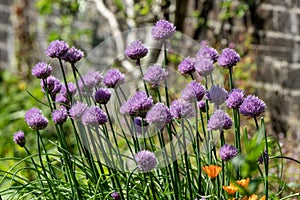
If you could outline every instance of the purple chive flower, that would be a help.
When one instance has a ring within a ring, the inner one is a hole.
[[[157,162],[156,157],[154,153],[147,150],[143,150],[139,152],[134,156],[134,157],[137,164],[138,169],[143,172],[149,172],[155,168],[157,164]]]
[[[166,78],[168,74],[168,72],[159,65],[158,64],[154,64],[154,65],[149,67],[145,73],[144,75],[144,79],[145,81],[150,83],[151,84],[153,88],[157,88],[160,82],[164,81]]]
[[[72,47],[70,48],[69,48],[67,52],[63,55],[62,59],[67,62],[75,64],[73,63],[75,63],[79,61],[84,55],[84,54],[81,50],[74,48],[76,47]]]
[[[228,95],[228,99],[227,97],[226,103],[228,108],[237,109],[239,109],[240,105],[243,103],[244,99],[244,91],[240,89],[232,89],[230,93]]]
[[[67,83],[70,94],[73,96],[75,95],[77,91],[77,87],[76,86],[73,82],[68,82],[70,83]],[[66,97],[68,97],[67,91],[65,86],[62,85],[60,92],[62,94]]]
[[[234,66],[240,61],[240,57],[238,53],[234,50],[229,48],[224,48],[218,59],[218,64],[223,67],[230,68]]]
[[[213,85],[207,93],[207,98],[218,107],[220,105],[227,99],[228,94],[226,90],[218,85]]]
[[[178,69],[181,74],[193,74],[191,73],[195,72],[195,60],[196,62],[195,58],[187,57],[185,58],[184,58],[178,66]]]
[[[121,200],[121,197],[119,193],[117,192],[113,192],[111,195],[111,196],[113,199],[114,200]]]
[[[225,144],[225,145],[221,147],[220,152],[220,156],[222,160],[227,161],[231,159],[238,154],[238,149],[231,145],[229,145]]]
[[[58,40],[54,40],[56,41],[52,41],[47,48],[45,52],[46,55],[52,58],[62,58],[67,52],[69,48],[68,44],[66,42]]]
[[[26,142],[25,135],[23,131],[19,131],[15,133],[13,137],[14,142],[21,147],[24,147]]]
[[[176,27],[171,23],[166,20],[158,20],[155,25],[152,29],[151,31],[152,37],[155,40],[159,41],[163,41],[171,38],[174,34],[176,30]]]
[[[194,116],[195,114],[195,112],[193,106],[188,102],[182,99],[177,99],[179,100],[175,100],[171,103],[170,110],[170,111],[174,118],[180,119],[181,118],[190,118]]]
[[[51,65],[43,62],[38,62],[40,63],[37,63],[34,67],[31,72],[33,73],[31,74],[37,78],[42,79],[44,79],[50,76],[52,71],[52,69]]]
[[[110,69],[110,71],[109,69],[104,77],[103,83],[108,87],[111,88],[116,88],[120,85],[125,82],[125,78],[124,74],[123,74],[117,69]]]
[[[129,45],[125,50],[125,55],[129,58],[133,60],[137,60],[142,58],[146,56],[148,52],[148,49],[144,46],[140,40],[137,40],[133,42],[129,44]]]
[[[206,112],[206,104],[205,100],[200,100],[202,101],[198,101],[197,104],[197,105],[201,112]]]
[[[200,57],[202,58],[197,58],[195,65],[195,68],[198,73],[202,76],[204,77],[211,74],[213,72],[214,68],[213,61],[211,59],[204,57]]]
[[[55,95],[59,92],[60,92],[62,86],[61,82],[57,78],[53,76],[49,76],[46,80],[41,80],[41,83],[42,91],[45,92],[45,88],[44,81],[46,82],[46,86],[48,90],[48,91],[51,95]]]
[[[133,116],[138,116],[144,118],[149,110],[153,105],[153,102],[152,97],[147,97],[147,94],[144,92],[136,92],[134,96],[125,102],[123,104],[120,109],[121,114],[125,114]]]
[[[53,124],[57,124],[61,125],[66,122],[66,121],[68,117],[68,115],[67,110],[63,107],[62,109],[58,110],[54,110],[52,113],[52,121],[55,123]]]
[[[230,117],[222,110],[216,110],[213,114],[208,121],[208,130],[214,130],[229,129],[232,125],[232,121]]]
[[[70,116],[71,118],[76,120],[80,120],[82,116],[87,108],[87,105],[83,103],[79,102],[77,103],[75,103],[71,108],[69,111]]]
[[[266,149],[259,158],[258,161],[261,165],[263,163],[264,159],[268,162],[269,160],[269,155]]]
[[[213,61],[214,62],[216,62],[217,61],[219,56],[217,51],[215,51],[217,50],[213,48],[208,46],[205,46],[203,47],[197,52],[196,57],[199,58],[207,58]]]
[[[110,89],[104,88],[101,88],[97,89],[95,93],[94,98],[97,103],[103,104],[107,104],[110,99],[111,95],[111,93]]]
[[[101,125],[106,123],[108,120],[107,116],[101,109],[96,106],[92,106],[87,108],[82,116],[82,121],[84,125],[95,126]]]
[[[32,108],[26,112],[25,115],[25,120],[29,127],[34,130],[41,130],[47,127],[48,123],[48,121],[43,115],[39,109],[35,108]]]
[[[140,117],[135,117],[133,121],[134,122],[135,130],[138,135],[142,135],[140,134],[145,133],[148,126],[148,123]]]
[[[70,102],[67,96],[64,94],[60,92],[60,93],[57,94],[55,98],[55,102],[60,103],[64,105],[69,105],[69,101]]]
[[[81,80],[79,83],[79,88],[82,90],[80,91],[90,90],[98,86],[99,84],[103,79],[103,78],[100,72],[96,71],[91,71],[89,72],[83,76],[83,83]]]
[[[204,86],[203,86],[199,83],[198,83],[194,80],[190,82],[182,92],[181,98],[188,102],[192,102],[199,101],[202,99],[205,94],[206,90],[205,90]]]
[[[167,123],[171,122],[173,117],[172,116],[168,107],[167,107],[162,103],[156,103],[148,112],[146,116],[146,121],[150,124],[154,124],[159,129],[163,128]]]
[[[266,104],[262,100],[257,97],[253,95],[248,95],[244,100],[239,109],[240,113],[245,116],[257,117],[258,116],[265,111],[266,107]]]

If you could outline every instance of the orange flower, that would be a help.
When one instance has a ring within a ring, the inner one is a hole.
[[[203,168],[202,168],[210,178],[216,178],[217,176],[220,172],[222,168],[219,166],[213,165],[209,165],[211,166],[203,166]]]
[[[223,188],[229,195],[233,195],[238,189],[239,188],[233,185],[231,183],[230,186],[223,186]]]
[[[250,178],[246,178],[248,179],[244,179],[236,181],[236,183],[245,189],[247,188],[250,181]]]
[[[253,194],[248,197],[246,196],[241,199],[243,200],[258,200],[258,196],[255,194]],[[259,199],[261,200],[266,200],[266,197],[264,196]]]
[[[262,196],[264,197],[260,198],[260,200],[266,200],[266,196]]]

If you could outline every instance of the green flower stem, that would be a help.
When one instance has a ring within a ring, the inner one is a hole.
[[[223,159],[221,164],[222,170],[222,185],[225,185],[225,167]],[[224,130],[222,128],[220,131],[220,135],[221,147],[224,146],[225,142],[224,134]],[[223,189],[222,192],[223,194]]]
[[[196,150],[197,168],[198,176],[197,180],[198,190],[198,195],[201,195],[202,191],[202,180],[201,176],[202,178],[201,170],[202,172],[201,165],[201,158],[200,141],[201,141],[200,134],[198,128],[198,109],[197,102],[195,102],[194,105],[195,106],[196,120],[195,125],[196,123],[196,144],[197,152]],[[201,110],[200,113],[201,115]],[[202,128],[204,128],[203,126]]]
[[[267,200],[268,198],[268,175],[269,165],[269,161],[263,154],[263,160],[265,168],[265,194]],[[264,134],[265,142],[265,149],[268,153],[268,146],[267,135],[264,122],[264,118],[261,118],[261,128]]]
[[[150,171],[148,174],[150,178],[150,186],[152,191],[153,199],[156,200],[157,199],[156,196],[156,191],[153,179],[152,177],[153,175]]]
[[[186,144],[186,140],[184,128],[184,120],[185,122],[184,118],[182,118],[181,125],[182,134],[183,138],[183,142],[184,156],[184,161],[186,166],[186,170],[188,186],[190,199],[193,199],[193,194],[192,190],[190,174],[189,167],[188,157]]]
[[[129,191],[131,191],[129,187],[130,180],[132,176],[134,173],[138,168],[136,167],[129,175],[129,176],[126,182],[126,199],[129,200],[130,200],[129,195]]]
[[[81,81],[83,85],[84,90],[87,92],[86,88],[87,88],[85,84],[85,82],[83,78],[80,73],[76,67],[72,67],[72,71],[73,70],[76,72],[74,77],[74,73],[73,75],[76,83],[77,78],[75,77],[77,77],[76,74],[80,77],[79,78]],[[91,101],[88,97],[84,98],[86,99],[88,105],[91,105]],[[81,89],[78,87],[78,82],[76,86],[78,91],[79,90]],[[81,95],[82,97],[82,93],[80,93]]]
[[[167,52],[167,41],[163,41],[164,57],[164,63],[163,67],[167,70],[168,63]],[[165,86],[165,91],[166,99],[167,107],[171,106],[170,105],[168,94],[168,92],[167,79],[164,80]]]
[[[256,117],[253,117],[255,122],[256,128],[258,131],[259,129],[259,127],[258,122]]]
[[[41,158],[42,153],[41,150],[42,152],[41,147],[41,142],[42,140],[40,135],[39,130],[37,130],[37,134],[38,150],[38,154],[42,170],[44,174],[44,176],[48,184],[50,190],[53,197],[53,199],[55,199],[55,195],[51,185],[52,185],[52,184],[49,178],[48,177],[46,169],[43,163],[42,156]]]
[[[105,103],[104,106],[106,113],[108,117],[109,123],[112,133],[115,145],[116,145],[118,155],[119,163],[119,164],[122,168],[123,171],[123,164],[120,151],[119,146],[117,141],[116,136],[115,130],[114,130],[112,121],[110,115],[108,111],[107,105]]]
[[[227,68],[229,69],[229,87],[231,91],[234,87],[233,78],[233,76],[232,67]]]
[[[82,95],[80,90],[78,81],[76,73],[76,69],[78,68],[76,68],[74,63],[71,64],[73,75],[77,89],[79,96],[81,102],[83,102],[83,100]]]
[[[42,181],[40,173],[37,165],[31,155],[30,152],[26,146],[24,146],[24,148],[27,153],[30,157],[31,161],[35,168],[37,172],[38,176],[40,180],[40,182],[43,188],[44,186],[44,185]]]
[[[173,142],[172,130],[171,129],[170,124],[168,124],[167,127],[169,137],[170,141],[170,146],[173,164],[174,174],[174,180],[175,182],[173,184],[175,192],[175,199],[183,199],[182,197],[182,193],[180,183],[180,176],[178,167],[178,163],[177,158],[176,156],[174,147]],[[180,198],[177,196],[180,195]]]
[[[141,67],[140,60],[141,59],[137,59],[136,64],[139,68],[142,78],[145,90],[148,97],[149,97],[149,94],[146,83],[144,79],[144,75]]]
[[[60,65],[63,77],[63,78],[65,85],[68,97],[68,98],[72,104],[72,96],[69,90],[68,85],[68,84],[64,70],[64,66],[63,66],[61,58],[58,58]]]

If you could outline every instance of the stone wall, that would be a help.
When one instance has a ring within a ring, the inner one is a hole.
[[[10,20],[10,13],[13,0],[1,0],[0,3],[0,70],[8,67],[9,65],[10,60],[9,57],[11,50],[12,52],[11,45],[10,46],[9,43],[11,39],[10,35],[11,35],[12,30],[12,26]]]
[[[266,0],[256,9],[262,28],[258,30],[258,38],[257,42],[254,46],[257,52],[257,64],[258,68],[257,73],[257,85],[262,96],[268,104],[274,132],[285,134],[289,129],[297,133],[300,123],[300,50],[300,1],[296,0]]]

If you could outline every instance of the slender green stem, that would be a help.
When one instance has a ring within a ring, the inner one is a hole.
[[[166,70],[167,70],[168,63],[167,52],[167,41],[163,41],[164,57],[164,65],[163,65]],[[166,99],[167,107],[171,106],[170,105],[168,93],[167,79],[166,78],[164,82],[165,84],[165,91]]]
[[[67,93],[70,103],[72,103],[72,96],[70,92],[68,87],[68,83],[66,77],[64,69],[62,62],[62,61],[59,57],[58,61],[59,60],[60,65],[63,77],[63,78],[65,85]]]
[[[265,158],[267,157],[263,155],[263,160],[265,168],[265,195],[267,200],[268,198],[268,174],[269,166],[269,162],[268,158]],[[265,149],[268,154],[268,146],[267,135],[264,122],[264,118],[262,118],[261,121],[261,127],[264,134],[265,140]]]
[[[231,91],[234,87],[233,78],[232,71],[232,67],[227,68],[229,69],[229,85]]]
[[[144,86],[147,96],[149,96],[149,94],[146,83],[144,79],[144,75],[141,67],[140,60],[141,59],[137,59],[136,64],[138,65],[142,78]]]
[[[30,158],[31,160],[33,165],[34,165],[35,168],[37,172],[38,176],[40,180],[40,182],[43,188],[44,186],[44,185],[41,178],[39,170],[33,158],[31,157]],[[24,148],[28,155],[31,156],[30,151],[28,149],[25,145]]]
[[[185,122],[184,118],[182,118],[181,125],[182,134],[183,138],[183,142],[184,156],[184,161],[186,166],[186,170],[188,186],[189,191],[190,199],[193,199],[193,195],[191,183],[191,180],[189,168],[188,155],[187,153],[186,140],[184,126],[184,120]]]
[[[201,195],[202,191],[202,185],[201,170],[202,172],[201,165],[201,158],[200,141],[201,141],[200,134],[198,128],[198,109],[197,102],[194,103],[194,104],[196,116],[196,123],[195,121],[196,127],[196,145],[197,151],[196,155],[197,161],[197,169],[198,175],[197,179],[198,191],[198,195]],[[201,115],[201,110],[200,113]]]

